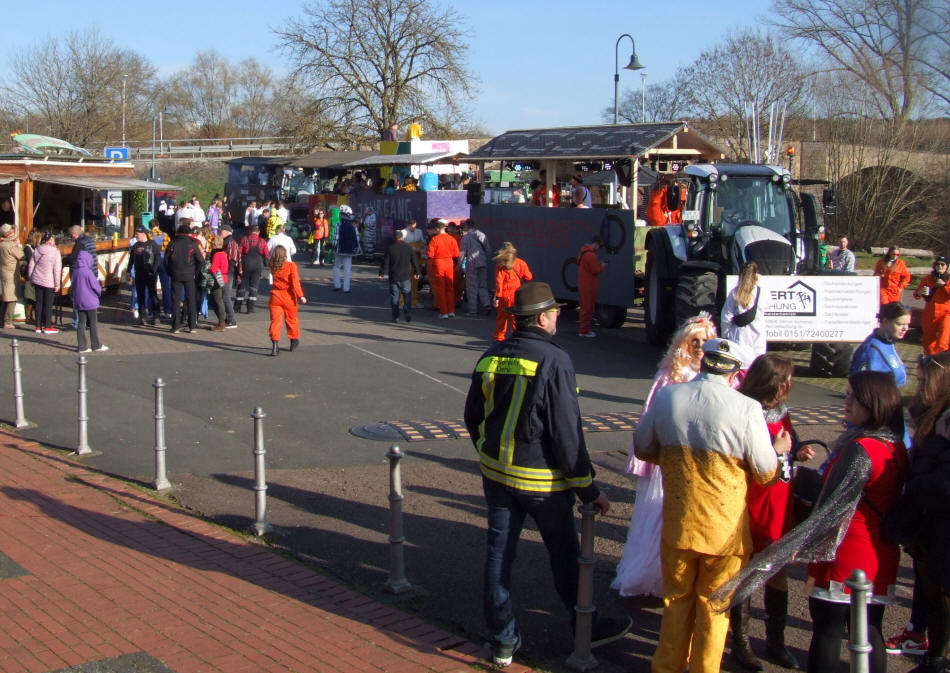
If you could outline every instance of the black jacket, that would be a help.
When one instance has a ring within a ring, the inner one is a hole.
[[[129,266],[130,270],[134,268],[136,275],[143,274],[147,276],[151,276],[156,275],[162,260],[162,255],[161,250],[158,245],[154,240],[149,239],[144,242],[136,241],[130,249],[130,259]]]
[[[518,491],[542,494],[574,489],[582,502],[592,502],[600,494],[593,482],[594,473],[582,431],[574,368],[569,355],[541,328],[525,328],[486,351],[477,364],[465,404],[465,424],[478,451],[483,476]]]
[[[173,280],[180,281],[195,280],[204,261],[204,257],[197,241],[190,234],[178,234],[169,245],[165,253],[165,263],[167,271]]]
[[[380,267],[380,275],[388,275],[390,282],[396,282],[410,280],[412,275],[419,274],[419,271],[414,251],[410,245],[401,240],[397,240],[390,245]]]

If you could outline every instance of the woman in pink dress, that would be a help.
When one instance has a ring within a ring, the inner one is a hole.
[[[658,466],[638,460],[631,446],[627,472],[637,477],[637,495],[626,543],[611,586],[623,596],[648,595],[662,597],[662,578],[659,553],[663,497],[662,476]],[[674,335],[669,348],[663,358],[643,406],[645,412],[657,390],[667,385],[689,381],[699,373],[703,342],[716,337],[716,329],[709,314],[702,311],[699,315],[686,321]]]

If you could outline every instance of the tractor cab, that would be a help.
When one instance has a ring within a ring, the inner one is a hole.
[[[682,235],[686,238],[685,260],[717,263],[725,273],[736,274],[744,261],[755,260],[763,273],[787,274],[795,271],[795,240],[797,236],[794,197],[790,188],[791,176],[785,169],[776,166],[731,164],[697,164],[686,167],[677,179],[687,184],[687,200],[683,215]]]

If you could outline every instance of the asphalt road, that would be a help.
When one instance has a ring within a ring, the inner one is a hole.
[[[386,448],[350,434],[355,426],[396,419],[460,419],[471,371],[480,353],[490,345],[493,317],[441,319],[431,309],[416,309],[411,325],[390,323],[385,283],[376,279],[373,267],[357,267],[352,293],[332,293],[328,267],[301,267],[310,303],[300,308],[301,346],[297,351],[270,358],[266,305],[251,315],[240,314],[237,330],[171,335],[166,327],[136,327],[127,311],[103,310],[102,337],[111,351],[87,355],[89,443],[100,454],[86,460],[91,465],[128,478],[150,481],[153,469],[154,381],[160,376],[164,382],[169,471],[202,475],[250,466],[251,413],[258,405],[266,412],[265,437],[269,465],[281,468],[351,466],[377,463]],[[600,330],[598,339],[582,339],[576,336],[576,312],[566,311],[560,319],[557,341],[570,352],[577,370],[582,414],[639,410],[662,353],[644,342],[642,326],[632,319],[620,330]],[[48,336],[18,329],[27,417],[39,426],[22,434],[55,446],[74,449],[77,439],[77,358],[74,331]],[[792,404],[799,407],[838,403],[838,394],[802,384],[794,389]],[[627,433],[591,433],[588,438],[593,451],[627,447]],[[0,419],[12,421],[12,376],[0,377]],[[472,457],[469,441],[439,441],[438,453],[446,457]],[[119,298],[110,298],[111,307],[125,303]],[[9,348],[1,353],[9,361]]]
[[[494,318],[439,319],[434,311],[418,308],[410,325],[390,323],[387,285],[376,278],[376,267],[356,266],[351,294],[332,292],[329,268],[301,266],[309,303],[301,308],[301,348],[270,358],[267,310],[239,315],[237,330],[171,335],[168,328],[135,327],[127,308],[127,295],[109,298],[101,312],[103,341],[111,350],[87,356],[89,443],[97,453],[82,460],[97,469],[148,485],[154,477],[154,387],[157,376],[164,380],[168,472],[179,502],[222,524],[243,530],[253,521],[252,410],[263,407],[268,473],[268,517],[279,529],[276,545],[374,595],[476,638],[483,629],[479,599],[484,517],[476,460],[469,439],[403,442],[408,575],[418,590],[398,599],[386,599],[380,587],[387,575],[388,472],[384,456],[391,442],[365,440],[351,433],[352,428],[392,420],[459,420],[472,367],[490,343]],[[597,523],[597,605],[612,613],[627,612],[636,618],[635,634],[597,653],[604,671],[647,671],[659,622],[657,602],[621,600],[608,588],[632,511],[635,483],[621,472],[630,441],[629,431],[587,433],[587,442],[615,507]],[[569,351],[577,369],[582,414],[639,411],[662,353],[645,343],[642,323],[632,316],[620,330],[598,330],[598,339],[578,338],[575,311],[563,312],[557,341]],[[38,425],[20,434],[69,451],[77,442],[77,357],[73,331],[47,337],[22,328],[9,335],[20,342],[26,417]],[[520,547],[518,607],[526,643],[522,661],[557,671],[570,648],[563,612],[553,596],[542,544],[530,526]],[[789,637],[801,657],[808,643],[809,619],[798,579],[794,584]],[[793,389],[791,404],[795,409],[841,404],[841,393],[800,382]],[[0,421],[11,422],[14,417],[9,348],[0,349]],[[902,607],[888,611],[888,635],[905,621],[909,582],[905,575],[901,585]],[[753,643],[761,649],[761,607],[754,603]],[[835,427],[810,426],[802,436],[831,438]],[[912,662],[892,657],[892,670],[907,670]]]

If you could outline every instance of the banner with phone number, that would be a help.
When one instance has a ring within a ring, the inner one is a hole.
[[[760,291],[759,308],[765,312],[767,337],[769,342],[820,342],[839,341],[862,342],[878,325],[876,316],[879,310],[879,278],[870,276],[828,275],[824,276],[759,276]],[[727,276],[727,290],[731,291],[738,283],[738,276]]]

